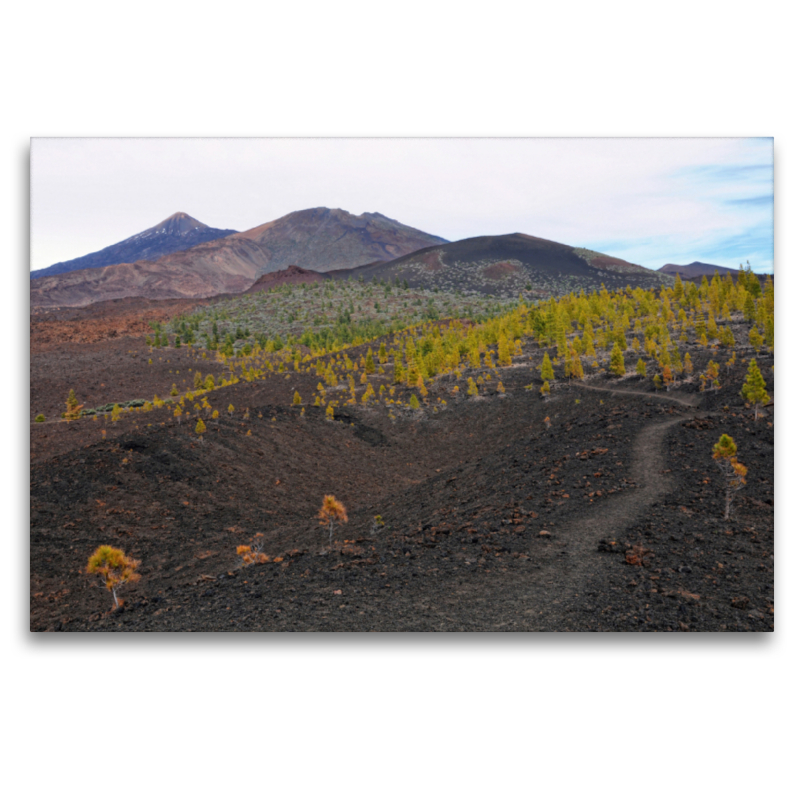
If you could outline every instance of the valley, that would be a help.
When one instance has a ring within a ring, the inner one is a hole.
[[[769,280],[763,290],[744,274],[694,284],[570,293],[549,299],[496,297],[415,287],[399,278],[284,284],[253,294],[199,301],[130,299],[32,316],[31,385],[31,424],[31,629],[43,631],[305,631],[764,631],[773,630],[773,289]],[[101,543],[117,547],[140,562],[141,581],[120,587],[124,605],[113,611],[110,594],[85,572],[87,558]],[[734,496],[731,517],[724,520],[725,482],[711,451],[723,433],[733,437],[748,476]],[[331,536],[317,517],[324,495],[334,495],[347,509]],[[740,394],[755,363],[770,400],[748,401]],[[82,407],[73,421],[60,418],[71,388]],[[263,563],[245,564],[238,547],[261,548]]]

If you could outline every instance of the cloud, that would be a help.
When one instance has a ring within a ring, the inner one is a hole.
[[[774,198],[772,194],[768,195],[764,195],[753,197],[741,198],[729,200],[727,202],[734,205],[771,206],[773,205]]]

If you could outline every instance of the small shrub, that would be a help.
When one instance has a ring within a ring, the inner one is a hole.
[[[370,534],[374,536],[379,532],[381,528],[385,526],[385,522],[383,520],[381,515],[376,515],[372,521],[370,530]]]
[[[264,546],[262,533],[256,533],[250,545],[241,545],[237,546],[237,555],[242,557],[244,566],[259,563],[268,563],[270,559],[266,554],[262,552]]]

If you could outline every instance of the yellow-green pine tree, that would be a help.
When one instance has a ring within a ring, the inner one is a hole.
[[[755,419],[758,420],[758,411],[759,407],[769,402],[770,398],[766,391],[766,383],[755,359],[751,359],[748,369],[746,380],[742,388],[741,393],[745,400],[753,405],[755,409]]]
[[[551,361],[547,352],[544,356],[540,372],[540,376],[542,379],[547,381],[556,379],[555,377]]]
[[[625,373],[624,357],[621,349],[618,343],[615,343],[611,353],[610,370],[614,375],[623,376]]]

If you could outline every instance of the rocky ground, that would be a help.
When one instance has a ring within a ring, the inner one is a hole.
[[[176,424],[166,408],[109,421],[49,422],[31,427],[31,630],[39,631],[325,630],[329,631],[460,630],[545,631],[767,631],[773,629],[773,433],[771,409],[756,423],[739,395],[746,364],[742,361],[722,379],[720,391],[699,393],[694,386],[655,394],[651,382],[592,378],[585,385],[558,383],[547,401],[538,396],[539,379],[527,350],[502,376],[507,393],[451,401],[443,412],[406,412],[392,422],[383,408],[347,407],[330,423],[315,406],[301,410],[289,404],[293,389],[310,398],[316,376],[288,374],[268,382],[238,383],[210,394],[213,407],[237,409],[210,423],[202,444],[190,426]],[[54,419],[72,385],[88,404],[168,393],[172,382],[188,379],[194,366],[212,374],[218,364],[194,364],[189,349],[149,352],[141,335],[34,349],[31,355],[31,411]],[[111,612],[111,596],[83,571],[89,554],[105,542],[140,560],[141,582],[123,587],[124,606]],[[723,521],[722,481],[710,450],[723,431],[733,437],[750,474],[729,521]],[[325,493],[344,501],[350,519],[334,531],[333,543],[314,517]],[[252,540],[260,532],[271,563],[243,566],[235,548]],[[772,395],[771,359],[761,360]],[[378,513],[386,524],[375,531],[371,522]]]

